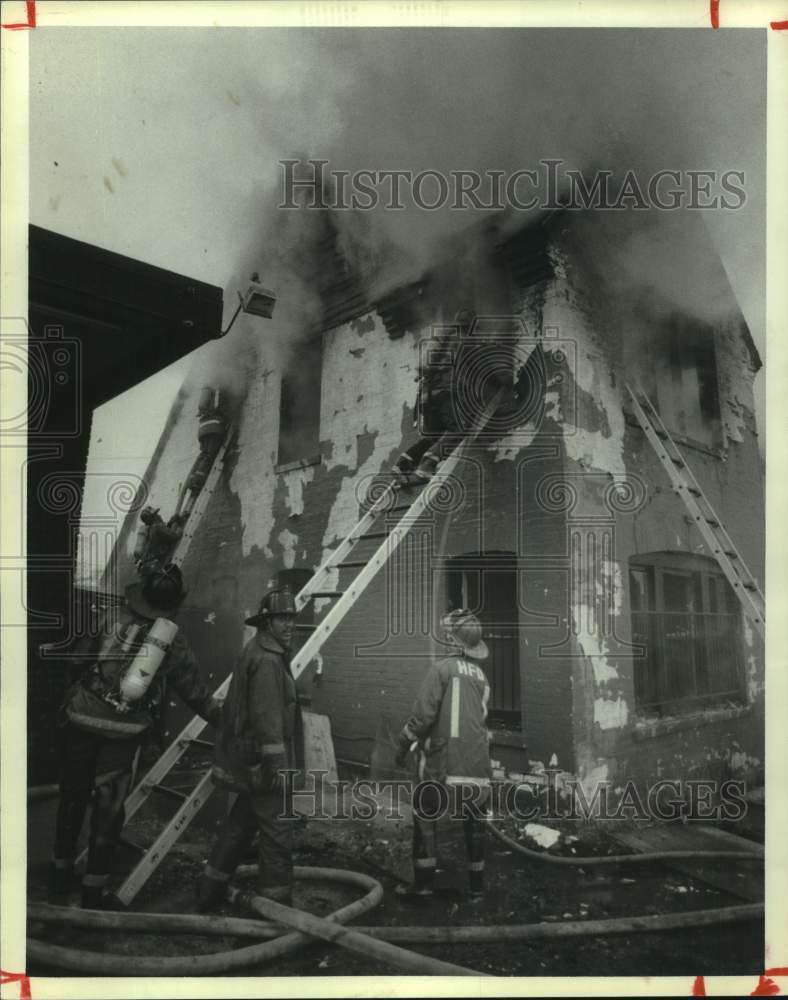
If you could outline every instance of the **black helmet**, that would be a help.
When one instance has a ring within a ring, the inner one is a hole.
[[[266,623],[267,619],[273,616],[295,615],[298,613],[293,595],[288,585],[268,591],[263,597],[257,613],[245,620],[245,624],[253,626],[260,626]]]
[[[469,609],[457,609],[447,613],[442,620],[443,626],[457,645],[462,647],[465,655],[474,659],[483,660],[487,658],[489,654],[488,648],[482,637],[482,627],[478,618]]]
[[[132,584],[126,589],[126,599],[131,609],[145,617],[154,618],[171,613],[180,606],[186,595],[182,575],[178,566],[171,562],[143,574],[140,582]]]

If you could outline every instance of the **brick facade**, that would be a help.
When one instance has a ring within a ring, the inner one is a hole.
[[[446,562],[459,557],[503,559],[516,568],[520,722],[497,728],[492,753],[509,771],[523,773],[550,761],[584,781],[602,777],[615,781],[738,775],[758,777],[763,759],[763,644],[745,622],[743,629],[747,698],[736,707],[712,706],[675,718],[648,719],[635,705],[628,568],[632,555],[657,552],[703,553],[702,540],[685,521],[685,510],[627,407],[624,383],[636,374],[637,360],[622,313],[589,264],[588,230],[558,218],[532,238],[513,237],[491,261],[501,277],[489,311],[516,317],[521,326],[508,336],[523,361],[539,339],[546,353],[546,391],[537,415],[472,447],[455,472],[456,486],[439,511],[429,510],[323,648],[318,667],[306,671],[299,684],[315,710],[330,715],[338,757],[368,763],[379,740],[402,723],[436,642],[432,626],[447,600]],[[238,434],[227,468],[184,567],[192,607],[221,614],[224,632],[243,642],[243,620],[281,570],[316,569],[359,519],[359,497],[371,475],[387,469],[417,435],[412,423],[420,342],[431,328],[393,330],[372,310],[323,332],[319,463],[276,468],[281,362],[265,341],[251,364],[239,405]],[[688,460],[757,578],[763,580],[763,479],[753,415],[752,381],[758,361],[731,293],[727,319],[714,325],[721,435],[719,449],[687,445]],[[167,513],[196,450],[196,418],[188,398],[151,473],[151,496]],[[231,662],[214,647],[214,674],[221,675]],[[453,316],[454,302],[443,302],[435,317]],[[200,387],[196,376],[186,390],[193,395]]]

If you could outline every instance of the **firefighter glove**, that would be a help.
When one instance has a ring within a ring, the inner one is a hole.
[[[257,764],[248,769],[249,782],[252,792],[258,794],[268,790],[266,786],[266,778],[262,764]]]
[[[212,698],[207,708],[204,716],[207,722],[214,728],[218,729],[221,721],[222,706],[223,702],[216,699],[217,698]]]
[[[284,754],[265,758],[261,766],[262,774],[262,786],[261,791],[279,794],[283,789],[285,784],[285,780],[279,770],[288,768],[288,763]]]
[[[394,759],[397,767],[404,768],[406,765],[411,743],[412,742],[406,734],[402,731],[397,738],[397,748]]]

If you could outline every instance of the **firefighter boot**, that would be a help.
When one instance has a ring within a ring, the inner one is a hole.
[[[64,906],[68,904],[73,881],[74,869],[72,860],[55,859],[51,862],[48,874],[47,901],[52,904]]]
[[[425,482],[431,478],[437,470],[440,458],[431,451],[427,451],[422,458],[418,466],[415,470],[414,475],[418,481]]]
[[[484,892],[484,868],[477,870],[471,868],[468,873],[469,881],[469,897],[474,902],[479,901],[483,898]]]
[[[414,881],[406,885],[399,885],[395,888],[395,892],[398,897],[408,900],[426,899],[433,896],[435,870],[434,866],[421,866],[417,864],[414,867]]]
[[[225,898],[230,876],[209,867],[203,872],[197,887],[197,912],[202,913],[211,912],[220,906]]]
[[[103,886],[97,885],[87,885],[83,882],[81,889],[81,908],[92,910],[100,910],[109,909],[110,906],[105,898]]]

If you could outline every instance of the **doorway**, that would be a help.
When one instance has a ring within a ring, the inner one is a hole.
[[[514,553],[498,552],[468,554],[452,558],[447,566],[446,591],[449,609],[464,607],[472,611],[481,621],[483,638],[489,649],[489,658],[479,662],[490,683],[489,721],[510,728],[519,728],[521,721],[519,633],[517,595],[517,565]]]

